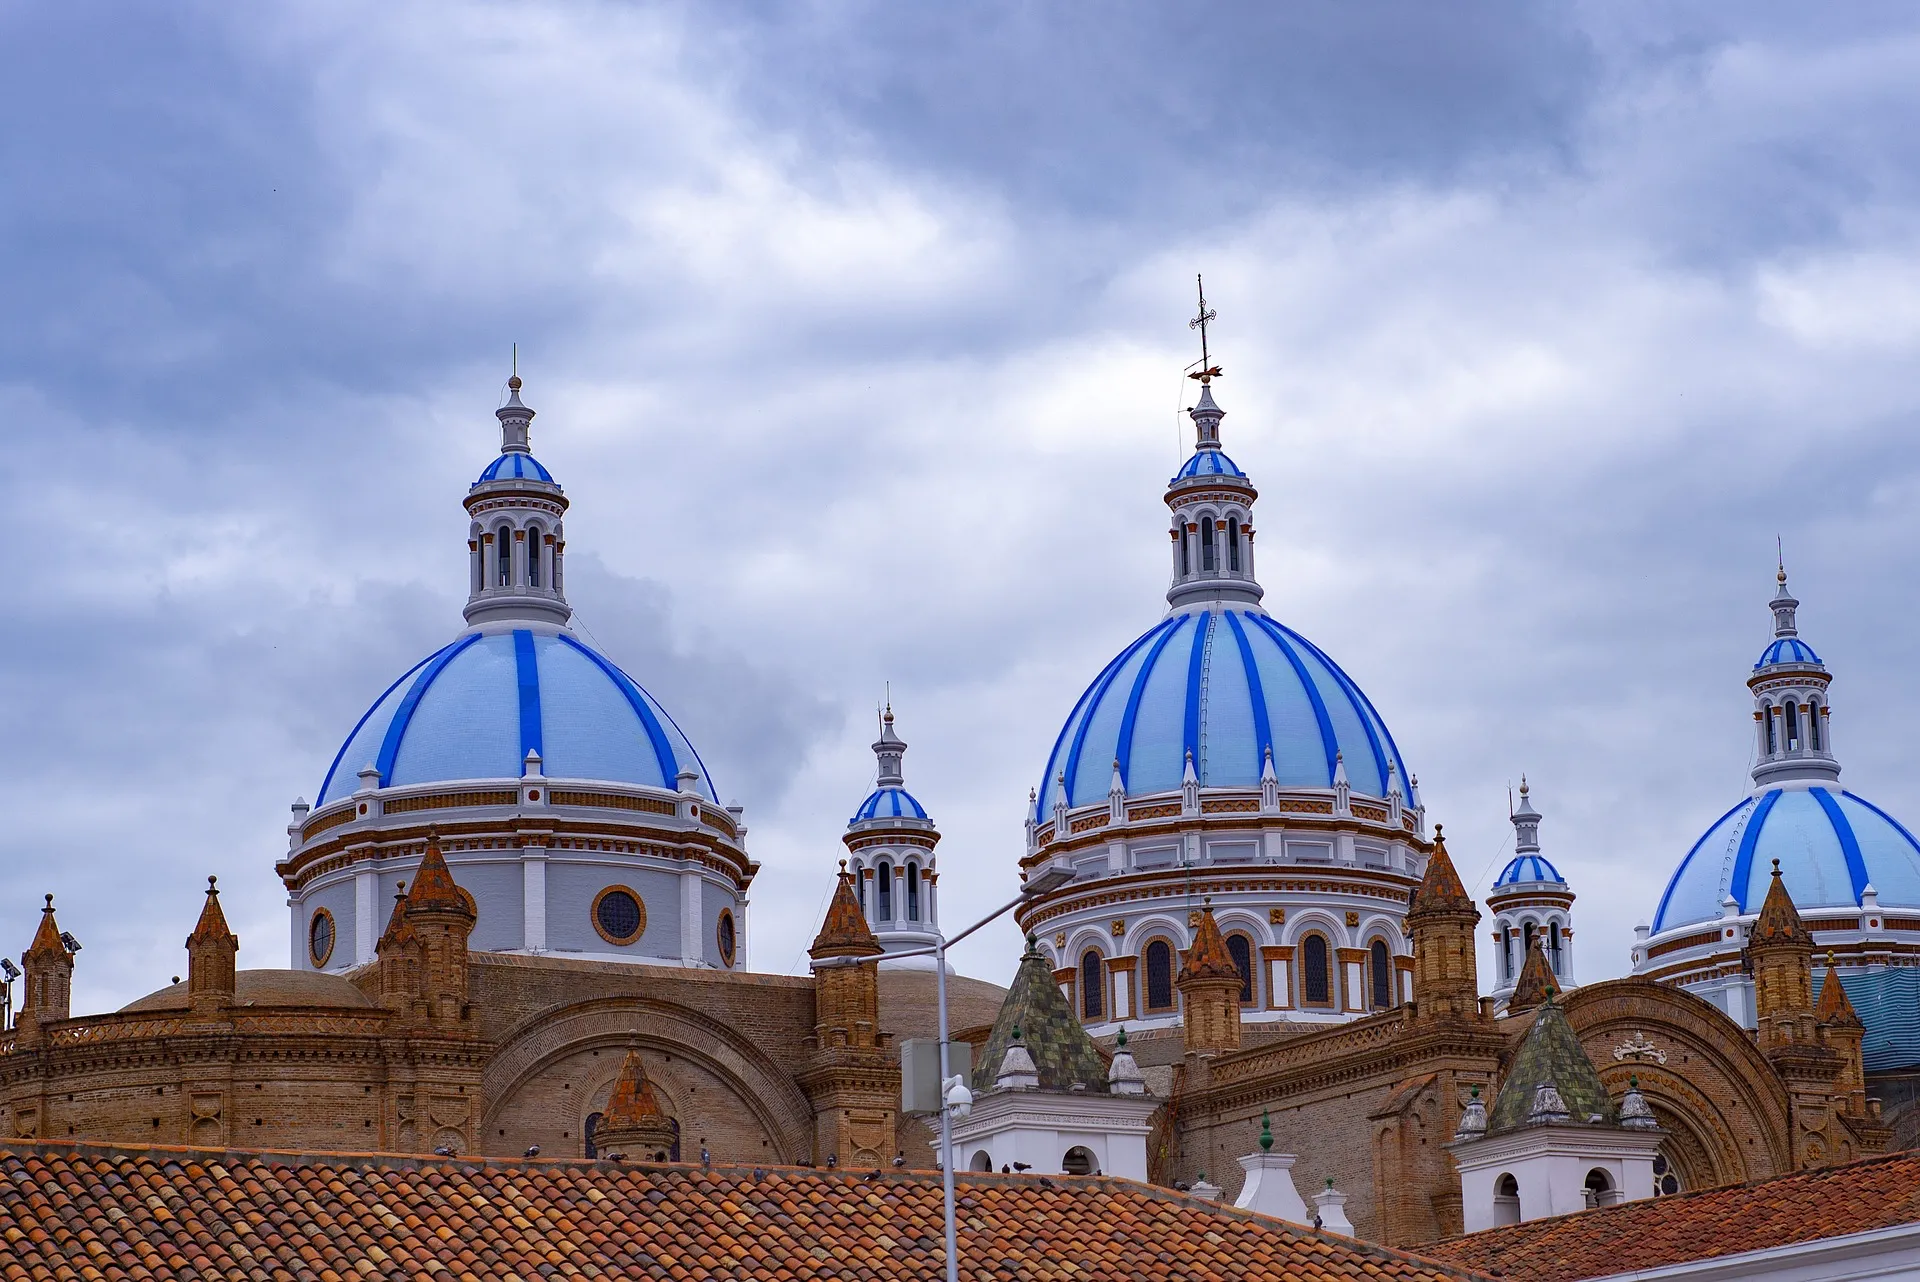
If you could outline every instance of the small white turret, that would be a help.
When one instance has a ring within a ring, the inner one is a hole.
[[[888,954],[928,948],[937,940],[938,920],[937,879],[934,852],[941,835],[923,806],[904,786],[904,756],[909,744],[898,734],[889,700],[880,715],[879,735],[871,746],[876,761],[875,786],[854,813],[842,838],[847,848],[858,899],[876,937]],[[929,969],[935,964],[929,956],[881,960],[883,968]]]
[[[1841,770],[1832,750],[1828,688],[1831,676],[1815,651],[1798,637],[1796,600],[1789,591],[1783,563],[1777,571],[1777,589],[1769,605],[1774,619],[1773,639],[1756,663],[1747,683],[1755,701],[1755,764],[1751,774],[1756,787],[1770,787],[1785,781],[1836,782]]]
[[[1497,877],[1486,901],[1494,916],[1497,982],[1491,996],[1504,1001],[1515,992],[1530,949],[1542,950],[1558,990],[1574,988],[1571,908],[1577,896],[1554,865],[1541,852],[1539,829],[1543,817],[1531,799],[1530,784],[1523,773],[1516,803],[1510,806],[1510,821],[1515,831],[1515,854]]]
[[[572,615],[563,593],[564,514],[569,504],[559,484],[533,456],[530,447],[530,424],[535,412],[520,400],[522,381],[516,373],[508,381],[507,402],[495,411],[501,430],[501,454],[473,483],[464,502],[469,515],[470,597],[463,614],[470,624],[543,623],[564,627]]]

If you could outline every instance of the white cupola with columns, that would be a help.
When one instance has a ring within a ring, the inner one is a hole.
[[[1513,993],[1531,949],[1540,948],[1561,991],[1573,988],[1571,909],[1576,896],[1558,870],[1542,855],[1538,832],[1542,815],[1532,804],[1529,784],[1524,776],[1510,818],[1515,830],[1515,854],[1500,873],[1486,899],[1494,919],[1495,966],[1498,979],[1491,996],[1503,1000]]]
[[[849,852],[850,871],[869,925],[885,951],[895,953],[933,946],[938,936],[936,848],[940,835],[922,804],[904,788],[903,757],[908,745],[897,733],[889,700],[880,719],[880,735],[872,745],[877,761],[876,784],[851,817],[843,840]],[[884,968],[933,969],[932,957],[883,958],[879,964]]]
[[[1776,573],[1777,589],[1771,601],[1774,637],[1746,682],[1755,699],[1755,762],[1751,775],[1757,788],[1784,782],[1834,782],[1841,771],[1832,751],[1827,691],[1831,675],[1812,648],[1799,639],[1796,618],[1798,602],[1789,592],[1783,564]]]
[[[502,434],[501,455],[474,481],[464,502],[469,514],[470,596],[463,614],[470,624],[485,624],[499,620],[542,621],[564,626],[572,614],[564,596],[564,531],[562,518],[569,504],[559,485],[530,452],[530,424],[535,412],[520,401],[521,378],[516,374],[508,380],[508,401],[496,411]]]

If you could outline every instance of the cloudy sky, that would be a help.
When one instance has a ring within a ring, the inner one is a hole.
[[[517,341],[540,454],[571,495],[569,588],[583,629],[669,706],[753,826],[755,967],[794,970],[818,919],[845,818],[870,782],[874,703],[891,681],[914,789],[941,822],[944,911],[954,923],[1012,893],[1025,795],[1079,689],[1164,608],[1164,480],[1180,459],[1194,273],[1208,276],[1229,450],[1256,477],[1268,607],[1342,661],[1391,724],[1466,877],[1484,890],[1508,847],[1507,784],[1531,776],[1548,852],[1576,884],[1580,978],[1614,976],[1675,861],[1746,786],[1751,719],[1742,677],[1767,636],[1775,536],[1783,537],[1807,635],[1835,669],[1835,740],[1853,789],[1920,820],[1911,759],[1920,491],[1920,23],[1909,5],[1135,4],[510,4],[0,4],[10,74],[0,82],[0,393],[11,407],[0,841],[0,948],[21,950],[46,890],[81,941],[76,1008],[116,1005],[179,973],[204,874],[219,873],[247,965],[286,965],[285,899],[272,871],[292,798],[312,795],[342,736],[392,677],[456,631],[465,582],[463,489],[498,442],[492,414]],[[993,978],[1012,971],[1012,927],[968,945],[963,968]]]

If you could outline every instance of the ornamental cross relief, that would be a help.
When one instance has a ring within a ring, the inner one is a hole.
[[[1612,1050],[1612,1055],[1615,1060],[1651,1061],[1664,1065],[1667,1061],[1666,1053],[1658,1049],[1641,1033],[1636,1031],[1630,1035],[1623,1043]]]

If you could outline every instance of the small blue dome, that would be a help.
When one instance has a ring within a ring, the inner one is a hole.
[[[478,477],[475,484],[518,478],[532,479],[551,484],[555,482],[550,472],[530,454],[520,450],[505,451],[487,467]]]
[[[1753,667],[1757,669],[1774,664],[1821,664],[1821,660],[1810,646],[1796,638],[1779,638],[1768,646]]]
[[[1330,788],[1340,754],[1353,792],[1385,797],[1390,761],[1407,805],[1417,805],[1404,762],[1383,722],[1359,687],[1312,643],[1255,608],[1215,608],[1166,617],[1122,651],[1082,695],[1060,732],[1039,791],[1034,818],[1044,821],[1058,791],[1056,778],[1064,772],[1069,806],[1101,803],[1107,799],[1116,760],[1128,796],[1177,790],[1189,751],[1202,785],[1256,788],[1269,744],[1276,776],[1282,786]]]
[[[707,801],[717,800],[712,783],[690,742],[659,704],[618,667],[568,633],[517,631],[466,635],[424,659],[396,681],[364,715],[335,758],[322,785],[318,806],[345,798],[359,787],[357,772],[370,763],[379,770],[383,787],[456,780],[520,778],[528,750],[540,753],[543,774],[557,778],[593,780],[675,789],[681,769],[698,772],[697,790]]]
[[[1529,854],[1515,857],[1504,868],[1494,883],[1495,888],[1516,884],[1544,882],[1566,884],[1564,879],[1549,861],[1539,855]]]
[[[848,822],[853,823],[877,819],[894,818],[928,819],[927,813],[918,801],[904,789],[896,787],[884,787],[871,792]]]
[[[1743,913],[1757,910],[1767,890],[1774,860],[1778,858],[1785,887],[1799,910],[1858,907],[1869,883],[1876,890],[1880,904],[1890,908],[1920,908],[1920,844],[1896,819],[1853,793],[1813,786],[1793,789],[1772,788],[1744,800],[1716,821],[1693,847],[1668,884],[1653,923],[1653,933],[1720,918],[1722,900],[1731,893]]]
[[[1175,481],[1204,476],[1223,476],[1244,478],[1245,474],[1224,452],[1216,448],[1198,450],[1172,479]]]

